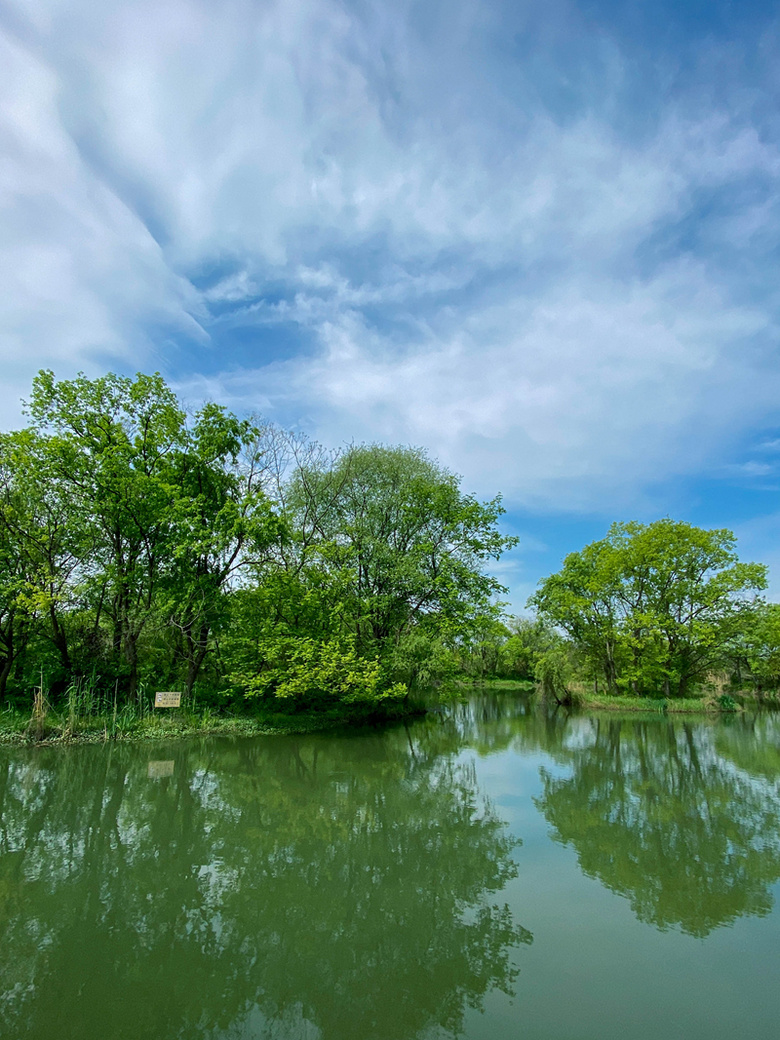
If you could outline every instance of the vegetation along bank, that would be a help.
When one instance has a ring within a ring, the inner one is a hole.
[[[159,375],[58,381],[44,370],[34,380],[24,429],[0,435],[0,725],[6,739],[104,738],[194,731],[286,731],[396,717],[419,709],[419,692],[467,681],[502,680],[537,687],[552,706],[629,697],[673,709],[688,701],[730,711],[745,693],[770,697],[780,683],[780,606],[765,603],[766,567],[738,561],[734,536],[726,530],[707,531],[670,520],[612,525],[607,537],[566,558],[562,570],[543,581],[529,603],[534,617],[506,619],[499,599],[507,591],[490,573],[491,564],[516,542],[500,532],[501,498],[482,503],[462,490],[459,479],[417,448],[355,444],[335,453],[256,418],[241,418],[212,402],[190,415]],[[181,690],[184,709],[165,720],[151,708],[155,690]]]

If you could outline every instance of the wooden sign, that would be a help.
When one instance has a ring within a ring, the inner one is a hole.
[[[172,776],[174,771],[174,760],[154,760],[148,762],[147,778],[152,779],[157,779]]]
[[[162,707],[180,707],[181,701],[181,693],[174,691],[167,691],[165,692],[157,692],[155,698],[155,708]]]

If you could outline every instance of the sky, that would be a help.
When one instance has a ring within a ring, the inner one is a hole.
[[[424,446],[480,497],[504,496],[504,529],[521,540],[498,568],[519,611],[539,579],[557,569],[564,555],[605,534],[611,521],[668,517],[736,531],[742,557],[770,564],[772,598],[780,598],[780,366],[778,334],[780,227],[780,19],[775,5],[743,0],[526,0],[219,0],[0,0],[0,427],[22,424],[21,403],[38,368],[52,368],[58,377],[159,370],[189,405],[214,399],[240,412],[256,412],[331,446],[364,440]]]

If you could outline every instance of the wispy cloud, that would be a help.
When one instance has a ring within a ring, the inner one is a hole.
[[[2,262],[6,288],[0,313],[6,394],[12,400],[36,368],[162,367],[191,398],[207,392],[240,407],[259,408],[331,441],[378,437],[426,445],[482,492],[502,488],[510,501],[538,509],[609,510],[645,501],[670,477],[723,468],[735,444],[775,414],[778,402],[776,244],[780,228],[778,119],[764,99],[778,49],[768,24],[727,46],[711,36],[648,58],[620,28],[571,4],[382,4],[317,0],[133,3],[41,2],[0,7],[0,144],[6,157],[0,187],[5,232]],[[281,361],[271,347],[280,329],[294,344]]]

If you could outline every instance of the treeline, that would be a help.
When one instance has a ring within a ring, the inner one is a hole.
[[[613,524],[606,537],[566,557],[560,571],[543,580],[527,605],[534,611],[533,619],[480,619],[458,646],[459,667],[470,675],[535,679],[553,699],[564,701],[584,686],[599,694],[663,698],[694,696],[711,686],[727,698],[736,691],[761,693],[780,689],[780,605],[766,602],[761,595],[768,583],[765,565],[739,562],[734,534],[726,529],[706,530],[666,518],[648,525],[635,522]]]
[[[211,402],[190,416],[160,375],[58,381],[44,370],[35,378],[26,408],[28,426],[0,437],[0,699],[21,705],[36,688],[53,701],[85,684],[127,704],[156,689],[180,689],[220,703],[281,701],[297,709],[340,704],[372,707],[405,699],[411,686],[456,668],[454,650],[474,628],[497,620],[496,596],[505,590],[485,569],[513,542],[499,533],[500,499],[482,503],[462,491],[457,478],[418,450],[368,444],[333,452],[257,420],[243,419]]]
[[[594,684],[596,692],[655,697],[686,697],[719,678],[721,688],[767,690],[780,686],[780,606],[765,602],[761,594],[768,584],[765,565],[739,562],[734,534],[726,529],[705,530],[686,523],[663,519],[647,525],[636,522],[613,524],[606,537],[566,557],[561,571],[545,579],[529,602],[541,620],[567,636],[536,665],[541,680],[565,689],[567,678],[578,677]]]
[[[53,704],[86,689],[107,705],[142,704],[155,689],[177,689],[213,706],[261,704],[308,710],[337,706],[372,711],[404,703],[411,688],[455,678],[527,680],[563,700],[574,686],[588,684],[598,693],[684,698],[717,676],[736,689],[780,688],[780,605],[765,603],[766,567],[738,561],[734,534],[666,520],[612,525],[607,537],[567,556],[561,571],[545,579],[529,602],[534,617],[506,619],[497,598],[506,591],[488,569],[514,541],[499,532],[500,499],[482,503],[462,491],[458,478],[416,449],[365,444],[333,452],[257,419],[241,418],[211,402],[189,415],[160,375],[59,381],[42,371],[33,382],[26,428],[0,436],[0,703],[27,707],[34,691]]]

